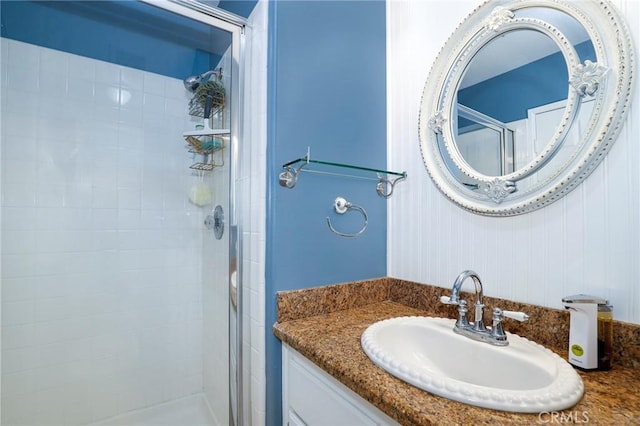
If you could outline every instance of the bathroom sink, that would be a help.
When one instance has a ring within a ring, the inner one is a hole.
[[[423,317],[398,317],[375,323],[366,329],[361,338],[362,349],[374,363],[391,374],[419,388],[443,397],[476,406],[504,411],[538,413],[545,411],[556,411],[572,407],[581,399],[584,389],[582,381],[573,368],[563,359],[543,346],[516,335],[508,333],[509,346],[495,346],[467,338],[453,332],[454,319]]]

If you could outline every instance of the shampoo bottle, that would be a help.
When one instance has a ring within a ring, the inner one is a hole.
[[[579,294],[573,296],[569,296],[562,299],[565,308],[570,310],[570,328],[568,361],[576,367],[586,370],[607,370],[611,368],[612,352],[612,334],[613,319],[612,308],[605,299],[589,295]]]

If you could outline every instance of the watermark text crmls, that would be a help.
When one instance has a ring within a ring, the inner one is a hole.
[[[567,412],[563,411],[548,411],[550,412],[545,411],[538,414],[538,423],[543,424],[582,424],[589,423],[590,420],[588,412],[584,411],[571,411]]]

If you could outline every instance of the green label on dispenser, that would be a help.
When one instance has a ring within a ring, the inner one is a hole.
[[[583,349],[580,345],[575,344],[571,346],[571,350],[573,354],[579,357],[583,355],[584,354],[584,350]]]

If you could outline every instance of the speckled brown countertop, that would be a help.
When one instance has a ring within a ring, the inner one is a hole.
[[[622,343],[617,349],[613,369],[607,372],[579,372],[585,385],[585,396],[575,407],[556,414],[555,422],[550,414],[518,414],[478,408],[439,397],[414,387],[392,376],[372,363],[360,347],[361,333],[370,325],[380,320],[399,316],[424,315],[454,317],[450,307],[436,303],[440,294],[448,294],[446,289],[387,278],[372,280],[282,293],[278,295],[278,322],[273,326],[275,335],[361,396],[403,425],[480,424],[558,424],[563,418],[565,423],[585,423],[615,425],[640,424],[640,395],[638,391],[640,326],[616,322],[614,331]],[[562,345],[568,337],[568,315],[562,311],[488,298],[485,304],[512,310],[523,310],[532,316],[527,327],[510,322],[505,328],[544,345],[563,355]],[[546,322],[545,328],[538,326]]]

